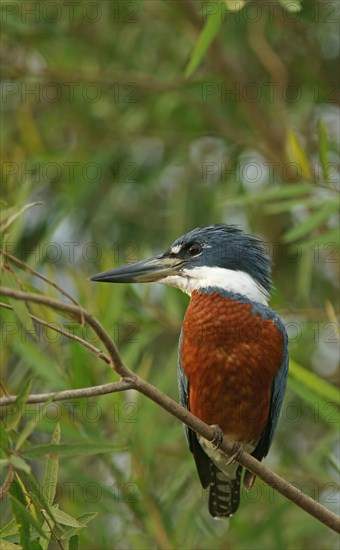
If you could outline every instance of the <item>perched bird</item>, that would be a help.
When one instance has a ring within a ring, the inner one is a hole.
[[[270,261],[262,241],[234,226],[220,224],[197,228],[179,238],[162,255],[95,275],[90,280],[102,282],[127,283],[157,282],[178,288],[191,297],[184,319],[179,344],[178,382],[181,404],[207,424],[218,426],[225,435],[259,460],[267,455],[275,432],[285,391],[288,368],[287,336],[283,323],[278,314],[267,306],[271,288]],[[242,466],[232,461],[213,444],[186,427],[186,435],[189,447],[194,457],[202,486],[209,489],[209,512],[215,518],[228,517],[236,512],[239,504]],[[250,489],[255,479],[254,475],[246,470],[243,481],[246,489]]]

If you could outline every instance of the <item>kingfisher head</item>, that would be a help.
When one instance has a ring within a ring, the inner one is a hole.
[[[119,283],[132,283],[157,282],[178,288],[190,295],[195,290],[211,288],[245,296],[250,300],[266,304],[271,289],[270,268],[270,260],[262,241],[254,236],[246,234],[240,229],[231,225],[219,224],[199,227],[178,238],[163,254],[115,269],[109,270],[91,277],[92,281]]]

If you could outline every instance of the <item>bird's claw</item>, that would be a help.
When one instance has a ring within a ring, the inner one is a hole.
[[[224,435],[220,427],[216,424],[217,425],[213,425],[209,426],[213,429],[214,433],[214,436],[211,442],[213,445],[215,449],[219,449],[220,446],[223,440]]]
[[[235,463],[243,451],[243,447],[242,443],[236,442],[233,446],[232,453],[229,457],[227,462],[226,465],[230,465]]]
[[[243,451],[243,444],[239,442],[235,442],[232,447],[232,451],[225,465],[230,465],[235,463]],[[214,436],[211,443],[216,451],[221,446],[223,439],[224,435],[222,429],[217,425],[210,425],[214,432]]]

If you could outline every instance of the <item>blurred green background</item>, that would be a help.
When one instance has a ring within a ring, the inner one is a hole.
[[[339,511],[337,448],[338,422],[338,337],[337,320],[339,265],[338,224],[339,140],[339,2],[308,0],[202,2],[149,0],[137,2],[2,2],[2,213],[4,246],[35,269],[57,282],[99,318],[114,340],[127,366],[177,400],[177,340],[188,297],[157,285],[94,285],[87,278],[99,271],[163,251],[176,237],[199,225],[221,222],[235,224],[264,238],[273,259],[274,292],[271,303],[287,323],[292,361],[287,393],[277,434],[266,464],[333,511]],[[180,424],[143,396],[128,392],[94,399],[24,407],[22,417],[13,422],[13,409],[6,420],[2,481],[8,476],[9,464],[17,471],[11,498],[6,497],[1,508],[3,544],[23,544],[23,540],[36,540],[37,548],[67,548],[172,549],[337,549],[336,535],[258,481],[250,494],[243,494],[240,509],[230,521],[215,522],[211,517]],[[58,391],[114,381],[111,370],[80,346],[52,332],[40,330],[35,340],[17,320],[23,312],[12,299],[16,311],[2,311],[2,390],[17,395],[31,376],[33,392]],[[36,420],[27,447],[57,441],[59,421],[62,443],[79,444],[79,454],[58,461],[41,455],[36,461],[10,451],[31,420]],[[49,494],[51,505],[69,515],[59,517],[48,542],[38,533],[44,520],[37,503],[27,509],[33,523],[23,513],[23,493],[43,488],[58,477],[57,494]],[[11,263],[12,271],[4,270],[3,284],[59,296],[56,291]],[[98,346],[90,331],[43,307],[29,306],[36,315],[69,328]],[[83,445],[113,443],[117,451],[86,455]],[[16,219],[12,218],[27,202],[42,201]],[[27,525],[30,533],[19,532],[12,515]]]

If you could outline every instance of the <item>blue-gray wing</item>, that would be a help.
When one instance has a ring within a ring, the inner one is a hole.
[[[180,353],[182,342],[182,330],[181,332],[179,342],[178,365],[178,384],[179,392],[180,404],[187,409],[190,410],[189,405],[190,401],[189,400],[189,385],[188,380],[183,369],[181,361],[181,351]],[[186,436],[187,442],[190,448],[190,442],[189,431],[191,431],[188,427],[184,425],[185,434]]]
[[[288,337],[283,322],[277,315],[273,320],[276,326],[281,332],[283,337],[284,355],[281,367],[274,380],[272,386],[270,406],[268,422],[255,450],[252,454],[254,456],[259,460],[260,460],[267,455],[272,442],[279,418],[285,393],[288,373],[289,356],[288,355]]]
[[[201,483],[204,488],[208,487],[211,481],[211,462],[208,456],[204,452],[197,438],[196,433],[186,426],[184,426],[185,434],[188,446],[194,457]],[[185,373],[181,361],[182,331],[181,333],[179,343],[178,375],[178,386],[179,390],[180,404],[187,409],[190,410],[190,389],[188,380]]]

